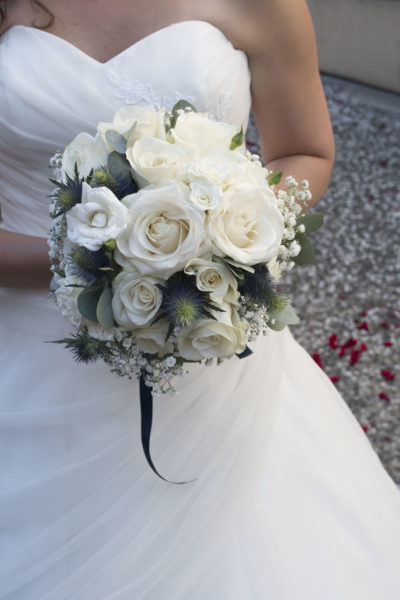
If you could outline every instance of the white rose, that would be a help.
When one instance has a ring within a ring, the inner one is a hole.
[[[199,179],[190,183],[190,200],[196,207],[202,210],[208,210],[217,208],[221,202],[222,196],[221,190],[211,182],[205,179],[203,180]]]
[[[183,268],[190,259],[200,254],[205,242],[205,233],[204,214],[193,206],[188,200],[186,188],[181,184],[174,183],[164,187],[143,189],[137,193],[125,197],[124,201],[129,210],[127,228],[117,239],[117,246],[114,256],[116,261],[123,266],[133,266],[142,273],[162,273],[162,277],[166,278]]]
[[[93,251],[100,249],[103,243],[111,239],[115,239],[125,228],[128,210],[107,187],[91,188],[85,181],[82,185],[82,198],[81,202],[73,207],[67,214],[67,235],[69,240]]]
[[[267,179],[268,171],[258,162],[252,161],[244,154],[237,150],[233,151],[225,148],[215,148],[201,159],[191,161],[187,166],[185,175],[188,183],[200,179],[206,179],[224,191],[233,185],[244,182],[251,183],[258,186],[268,187]]]
[[[215,254],[230,257],[240,263],[250,265],[270,260],[277,255],[279,246],[282,238],[284,226],[283,218],[276,205],[276,201],[273,191],[269,188],[260,188],[244,183],[230,189],[225,193],[220,207],[208,213],[208,221],[207,228],[210,239],[215,249]]]
[[[190,111],[180,114],[177,120],[175,127],[171,130],[171,134],[177,145],[184,147],[190,147],[195,149],[197,156],[202,156],[209,152],[211,149],[216,147],[229,149],[232,138],[237,132],[238,128],[234,125],[209,119],[205,113],[198,113]]]
[[[98,124],[97,129],[102,138],[105,139],[105,135],[108,130],[113,130],[128,138],[128,147],[132,146],[137,140],[143,137],[156,137],[161,139],[165,139],[165,128],[164,124],[165,108],[157,111],[151,106],[128,105],[122,107],[116,112],[112,123],[102,122]]]
[[[196,286],[200,291],[209,292],[212,300],[219,302],[225,301],[229,302],[236,303],[239,296],[237,289],[237,283],[236,279],[230,270],[223,264],[202,258],[193,258],[186,266],[184,270],[187,274],[196,276]]]
[[[81,284],[76,277],[70,276],[63,278],[57,278],[57,282],[59,286],[55,292],[56,302],[63,316],[67,318],[74,326],[79,327],[81,324],[83,318],[79,311],[77,303],[77,298],[82,291],[83,287],[68,287]]]
[[[187,330],[183,330],[181,334],[178,338],[178,349],[180,356],[187,360],[199,360],[220,357],[224,357],[228,358],[237,353],[243,352],[246,346],[245,333],[247,326],[244,322],[240,320],[235,309],[232,309],[229,304],[223,304],[224,312],[214,313],[218,320],[206,319],[201,319],[194,326]]]
[[[157,285],[165,282],[149,275],[145,276],[136,272],[122,271],[113,281],[113,290],[112,307],[115,321],[124,328],[129,329],[146,325],[153,319],[161,306],[162,299],[162,295]]]
[[[134,335],[134,339],[141,351],[150,354],[157,354],[161,356],[172,353],[174,349],[172,341],[166,339],[168,330],[168,322],[165,320],[160,320],[149,327],[145,327],[135,330]]]
[[[81,133],[65,148],[62,159],[62,172],[74,178],[74,173],[75,163],[77,164],[78,172],[81,177],[86,177],[91,170],[102,165],[106,165],[109,152],[108,148],[100,136],[94,137],[87,133]]]
[[[185,165],[192,157],[192,153],[189,149],[185,149],[165,141],[154,138],[142,138],[135,143],[132,147],[127,148],[126,155],[129,162],[133,170],[135,178],[141,187],[151,184],[164,184],[171,180],[175,180],[183,170]]]

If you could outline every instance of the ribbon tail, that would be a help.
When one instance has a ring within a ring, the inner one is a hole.
[[[171,481],[163,477],[157,470],[153,462],[150,451],[150,440],[152,427],[153,413],[153,395],[150,387],[146,385],[143,375],[141,375],[139,383],[140,391],[141,423],[141,438],[143,450],[147,461],[149,465],[156,475],[165,482],[181,485],[193,482],[195,479],[188,481],[183,481],[179,482]]]

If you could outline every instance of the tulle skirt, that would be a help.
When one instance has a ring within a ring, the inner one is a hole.
[[[62,346],[45,342],[67,335],[71,327],[41,293],[2,291],[0,297],[1,366],[0,435],[1,464],[0,521],[0,598],[10,600],[281,600],[398,600],[400,596],[400,492],[383,467],[357,421],[331,383],[287,330],[262,337],[253,345],[254,354],[241,360],[236,357],[214,366],[191,365],[185,377],[177,381],[178,395],[155,400],[151,453],[159,471],[170,480],[193,482],[178,486],[158,479],[148,466],[141,447],[138,381],[117,377],[101,362],[88,367],[77,364]]]

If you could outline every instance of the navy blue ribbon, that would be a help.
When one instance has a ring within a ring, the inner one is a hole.
[[[181,485],[193,482],[195,479],[188,481],[183,481],[179,482],[171,481],[165,478],[157,471],[150,454],[150,440],[152,427],[153,411],[153,397],[151,388],[146,385],[143,374],[142,376],[141,374],[139,383],[140,387],[141,426],[141,437],[143,450],[148,463],[157,476],[166,482]]]
[[[166,482],[181,485],[193,482],[195,479],[188,481],[183,481],[179,482],[171,481],[163,477],[157,470],[151,457],[150,448],[150,440],[152,427],[153,413],[153,395],[150,387],[146,385],[143,374],[142,374],[139,381],[140,389],[141,424],[141,438],[143,450],[148,463],[151,468],[158,477]],[[248,347],[247,346],[241,354],[236,355],[241,359],[246,357],[252,354],[252,350]]]

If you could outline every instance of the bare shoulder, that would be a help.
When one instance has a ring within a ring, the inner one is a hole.
[[[261,57],[269,63],[276,61],[299,60],[316,48],[312,21],[307,4],[305,0],[236,0],[225,3],[219,3],[221,9],[215,13],[214,21],[222,30],[236,47],[245,51],[251,60]]]

